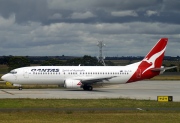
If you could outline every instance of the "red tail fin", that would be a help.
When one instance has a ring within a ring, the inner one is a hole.
[[[168,40],[168,38],[161,38],[151,50],[145,57],[143,61],[147,61],[146,62],[154,64],[155,69],[156,68],[160,68],[162,64],[163,59],[166,47]]]
[[[128,81],[128,82],[132,82],[140,80],[147,79],[151,78],[157,75],[159,75],[160,71],[154,72],[156,71],[152,71],[152,69],[162,68],[161,67],[162,64],[165,51],[168,40],[168,38],[161,38],[156,44],[145,57],[141,62],[140,61],[136,71],[133,75]]]

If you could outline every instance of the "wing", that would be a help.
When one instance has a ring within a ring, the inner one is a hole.
[[[105,81],[108,81],[113,78],[118,77],[116,76],[112,76],[108,77],[104,77],[94,78],[80,79],[77,80],[80,80],[82,84],[92,84]]]

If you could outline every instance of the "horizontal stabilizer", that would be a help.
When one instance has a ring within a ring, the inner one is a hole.
[[[165,70],[174,69],[172,68],[177,68],[177,66],[173,66],[171,67],[165,67]]]
[[[161,68],[152,68],[151,70],[156,72],[160,71],[161,73],[165,72],[165,71],[170,69],[177,68],[177,66],[167,67],[162,66]]]

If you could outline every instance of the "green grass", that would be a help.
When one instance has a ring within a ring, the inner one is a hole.
[[[141,100],[123,99],[0,99],[0,106],[1,110],[3,108],[139,108],[137,107],[144,108],[162,108],[166,107],[167,108],[179,108],[180,106],[180,102],[175,102],[161,103],[156,101],[146,100]]]
[[[180,76],[178,75],[165,75],[163,76],[156,76],[150,80],[180,80]]]
[[[23,85],[23,89],[44,89],[49,88],[47,89],[56,88],[60,88],[58,89],[62,88],[57,85]],[[18,87],[12,86],[8,86],[4,83],[0,83],[0,89],[18,89]]]
[[[130,111],[126,110],[118,111],[96,111],[95,109],[91,111],[88,110],[78,111],[84,108],[132,108],[136,107],[143,108],[180,108],[180,103],[178,102],[159,103],[159,102],[147,100],[142,100],[120,99],[71,99],[73,100],[67,99],[0,99],[0,115],[1,123],[17,123],[21,122],[26,123],[37,123],[41,122],[50,123],[58,122],[65,123],[85,123],[83,122],[89,123],[94,122],[99,123],[104,122],[102,123],[107,123],[111,122],[116,123],[122,122],[123,123],[145,123],[143,122],[149,123],[153,122],[159,123],[164,122],[162,123],[167,123],[171,122],[175,123],[179,123],[180,119],[180,111],[152,111],[148,110],[140,111],[133,111],[135,110]],[[64,109],[69,108],[75,108],[78,110],[69,110],[65,111],[59,110],[19,110],[22,109],[28,109],[43,108],[55,108],[53,109],[62,108]],[[2,109],[8,109],[18,109],[16,110],[7,110],[3,111]]]
[[[1,121],[1,123],[58,123],[56,122],[65,123],[113,123],[139,123],[171,123],[171,122],[175,123],[179,123],[180,119],[180,113],[123,113],[125,112],[119,113],[74,113],[70,114],[57,112],[11,112],[9,113],[0,113]]]
[[[0,65],[0,73],[7,73],[8,71],[8,66],[6,65]]]

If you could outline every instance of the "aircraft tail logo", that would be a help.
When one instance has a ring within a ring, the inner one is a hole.
[[[141,62],[141,65],[140,63],[139,68],[143,69],[142,70],[142,74],[144,74],[144,73],[152,68],[161,68],[164,56],[164,55],[166,48],[166,47],[168,40],[167,38],[163,38],[161,39],[157,42],[157,43],[145,57]]]
[[[134,73],[128,81],[129,82],[133,82],[145,79],[148,79],[153,77],[157,75],[159,75],[160,71],[155,72],[153,71],[152,70],[152,69],[161,68],[165,52],[167,43],[168,42],[168,38],[161,38],[150,51],[144,58],[144,59],[137,64],[134,65],[138,65],[136,72]]]

